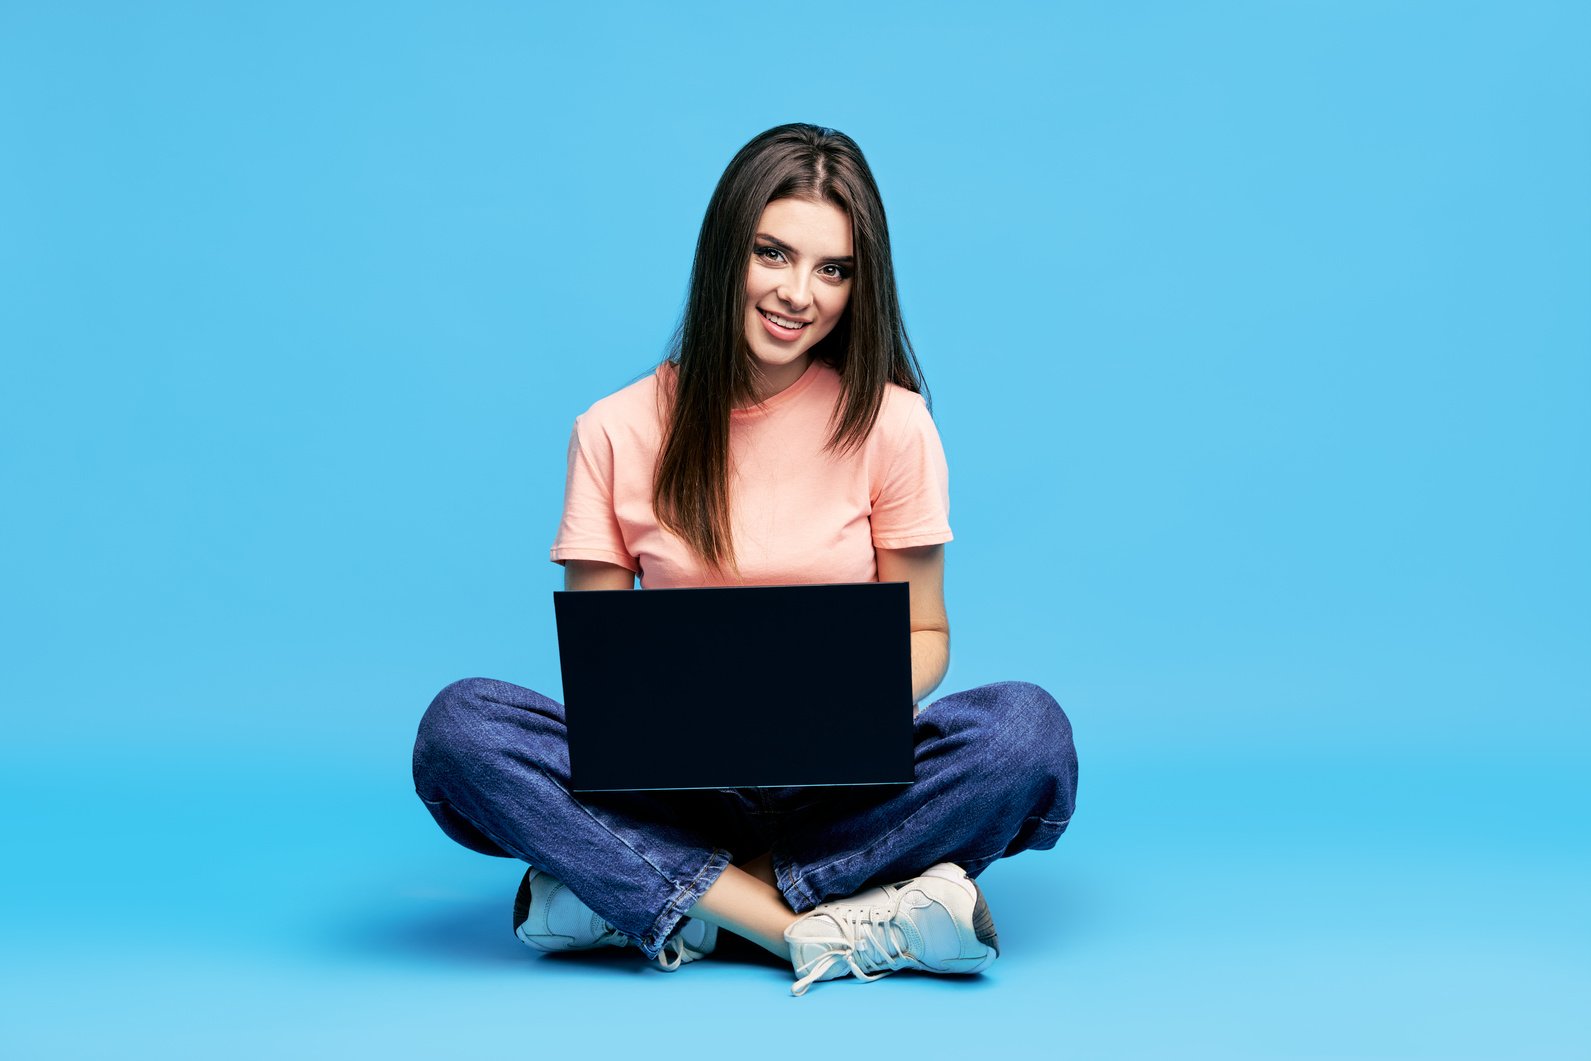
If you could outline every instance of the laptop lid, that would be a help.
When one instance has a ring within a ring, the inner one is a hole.
[[[792,586],[554,592],[573,787],[576,791],[888,784],[913,782],[914,767],[908,582]]]

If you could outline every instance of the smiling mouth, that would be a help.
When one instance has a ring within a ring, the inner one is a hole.
[[[773,323],[783,328],[790,330],[794,330],[802,328],[810,324],[810,321],[799,321],[781,317],[758,308],[758,312]]]

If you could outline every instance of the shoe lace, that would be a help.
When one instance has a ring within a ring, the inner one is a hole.
[[[681,921],[680,926],[670,938],[664,941],[658,953],[653,960],[665,971],[675,971],[683,964],[702,958],[705,954],[688,945],[685,939],[687,921]]]
[[[686,945],[682,939],[676,937],[671,940],[665,940],[654,960],[661,968],[667,971],[675,971],[686,962]],[[670,954],[670,945],[676,948]]]
[[[835,930],[833,936],[805,939],[827,947],[813,962],[806,974],[792,985],[792,995],[800,996],[835,965],[842,961],[848,965],[852,974],[862,981],[871,981],[910,964],[912,959],[903,948],[903,936],[894,921],[894,909],[880,907],[856,907],[840,910],[829,910],[813,915],[832,924]]]

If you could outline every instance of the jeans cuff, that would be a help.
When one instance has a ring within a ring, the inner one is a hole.
[[[636,943],[648,959],[654,958],[682,918],[719,877],[730,862],[730,853],[721,849],[715,849],[706,863],[690,882],[681,887],[641,938]]]
[[[810,887],[806,881],[804,871],[796,864],[786,860],[775,851],[769,857],[775,873],[776,886],[794,912],[802,913],[813,908],[822,901],[822,895]]]

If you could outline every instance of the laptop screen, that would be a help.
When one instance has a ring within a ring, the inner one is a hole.
[[[794,586],[554,592],[574,790],[773,787],[903,783],[913,781],[913,737],[908,583],[898,582]]]

